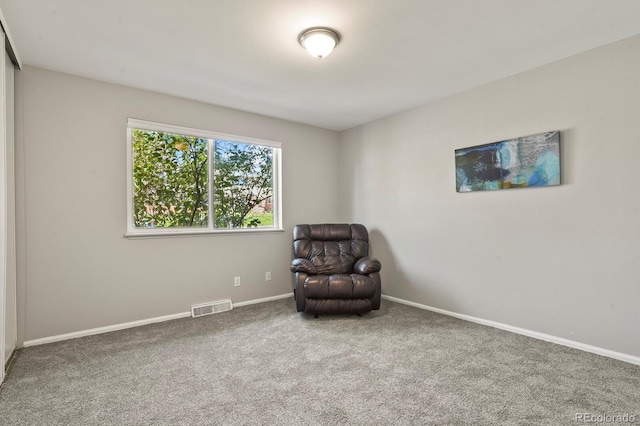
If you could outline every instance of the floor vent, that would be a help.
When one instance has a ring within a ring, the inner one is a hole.
[[[195,305],[191,306],[192,317],[198,317],[211,314],[228,311],[232,310],[232,303],[230,299],[223,300],[212,302]]]

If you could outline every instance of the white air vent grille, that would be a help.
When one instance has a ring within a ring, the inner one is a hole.
[[[218,301],[194,305],[191,308],[192,317],[197,317],[216,313],[228,311],[232,310],[232,303],[230,299],[227,299]]]

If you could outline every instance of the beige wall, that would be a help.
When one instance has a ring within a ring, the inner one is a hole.
[[[373,251],[383,262],[383,293],[403,299],[640,357],[640,341],[637,337],[640,293],[640,199],[638,195],[640,148],[640,37],[635,37],[346,131],[340,137],[341,218],[366,223],[373,234]],[[458,194],[455,190],[454,149],[552,130],[561,130],[563,185],[556,187]]]
[[[295,223],[337,220],[338,211],[335,190],[338,185],[336,164],[338,133],[257,115],[25,66],[16,77],[17,114],[18,270],[19,339],[23,341],[188,311],[191,304],[229,298],[237,302],[284,294],[291,291],[290,274],[291,230]],[[224,235],[155,239],[125,239],[126,219],[126,117],[136,118],[282,142],[283,155],[283,215],[285,232],[247,235]],[[310,160],[323,165],[322,182],[308,190]],[[233,287],[233,278],[237,274],[243,279],[240,287]],[[273,280],[267,284],[264,279],[265,271],[272,271]]]

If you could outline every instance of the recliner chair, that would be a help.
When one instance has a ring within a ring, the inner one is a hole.
[[[293,233],[293,259],[290,268],[293,273],[293,288],[298,312],[304,312],[314,314],[346,314],[351,313],[360,315],[380,308],[381,296],[380,262],[369,255],[369,241],[367,228],[360,224],[305,224],[295,226]]]

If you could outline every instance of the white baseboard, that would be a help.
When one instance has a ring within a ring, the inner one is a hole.
[[[293,298],[293,292],[289,293],[265,298],[251,300],[243,302],[233,303],[233,307],[239,307],[251,305],[256,304],[288,298]]]
[[[123,323],[114,325],[101,327],[74,332],[31,340],[26,341],[23,343],[23,347],[35,346],[50,343],[66,340],[98,334],[130,328],[146,325],[154,323],[167,321],[191,316],[191,311],[176,314]]]
[[[180,313],[130,322],[84,330],[42,338],[25,341],[22,346],[27,347],[34,346],[61,341],[98,334],[141,326],[161,322],[177,319],[190,317],[192,312],[188,311]],[[233,303],[233,307],[238,307],[250,305],[272,301],[286,298],[293,297],[293,292],[281,295],[258,299],[235,303]]]
[[[546,334],[501,323],[454,312],[417,303],[386,295],[382,295],[383,299],[429,311],[488,326],[577,349],[635,364],[640,366],[640,357],[630,355]],[[23,347],[33,346],[56,342],[81,337],[99,334],[161,322],[192,316],[191,311],[180,313],[102,327],[25,341]],[[281,295],[235,303],[234,307],[246,306],[293,297],[293,292]]]
[[[614,351],[590,345],[547,334],[538,332],[501,323],[454,312],[417,303],[386,295],[382,295],[383,299],[429,311],[453,317],[467,321],[507,331],[541,340],[550,342],[592,353],[619,360],[638,365],[640,365],[640,357]]]

